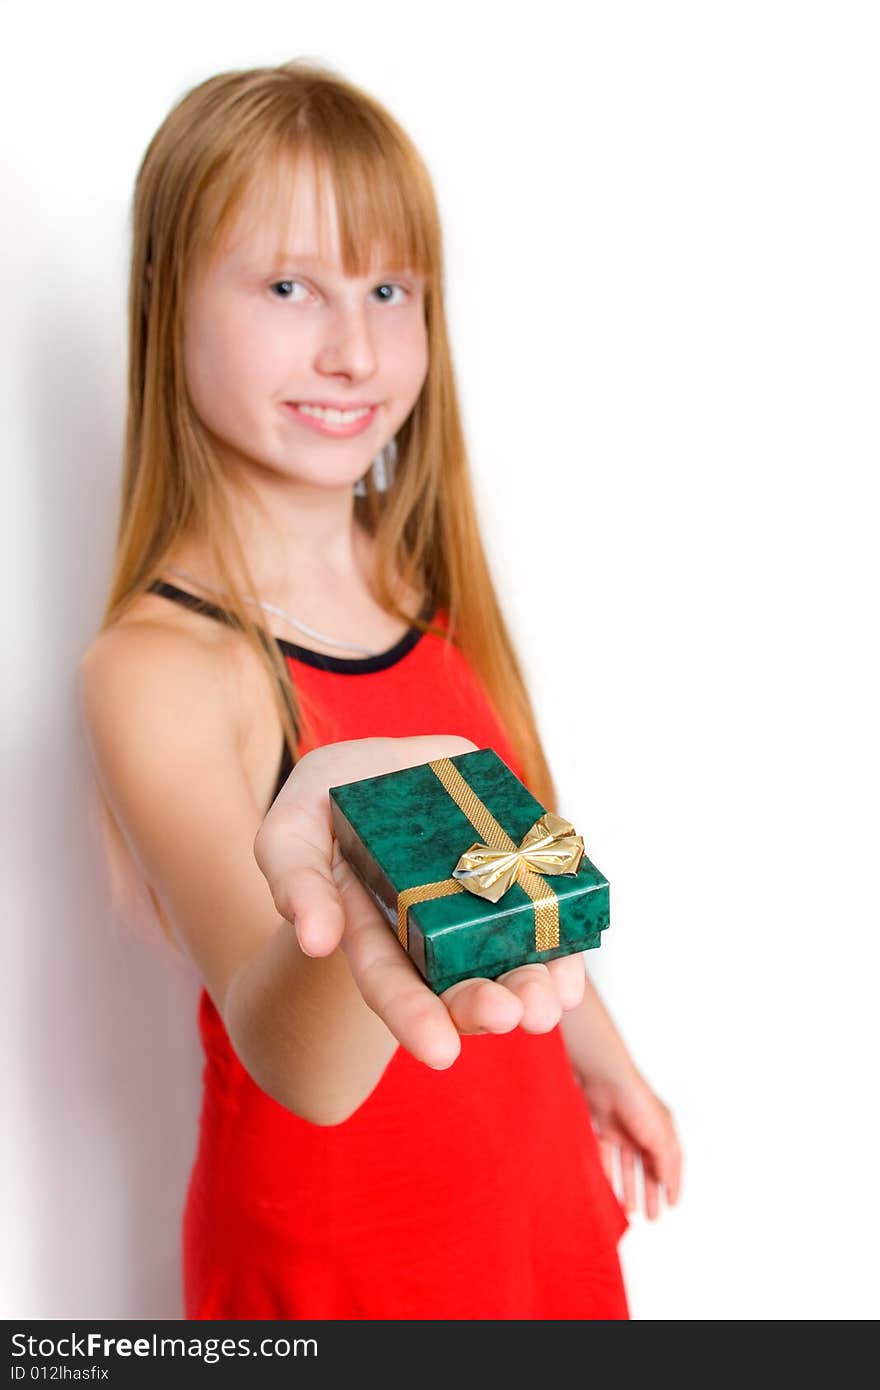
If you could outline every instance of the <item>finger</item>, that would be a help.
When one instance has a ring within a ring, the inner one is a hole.
[[[546,967],[563,1011],[575,1008],[583,1001],[585,991],[586,973],[583,957],[580,952],[546,962]]]
[[[629,1211],[634,1211],[637,1207],[635,1159],[634,1150],[628,1145],[622,1145],[620,1149],[621,1175],[624,1204]]]
[[[365,1002],[384,1023],[400,1044],[418,1060],[437,1070],[447,1069],[460,1054],[461,1046],[455,1024],[441,999],[430,989],[380,913],[367,890],[352,873],[343,890],[346,919],[346,930],[341,944],[354,980]]]
[[[375,966],[357,982],[366,1003],[383,1021],[402,1046],[416,1058],[434,1069],[445,1070],[453,1064],[460,1054],[461,1044],[455,1025],[440,998],[431,991],[406,955],[402,952],[399,958]]]
[[[562,1013],[562,1009],[546,965],[542,963],[530,963],[510,971],[499,977],[498,981],[518,997],[524,1007],[520,1025],[525,1032],[538,1034],[548,1032],[559,1023]]]
[[[523,1016],[523,1003],[508,989],[492,980],[480,978],[472,978],[453,985],[440,996],[459,1032],[465,1034],[494,1033],[506,1033],[517,1027]]]
[[[660,1211],[659,1184],[656,1179],[646,1176],[643,1166],[645,1208],[646,1218],[653,1221],[658,1218]]]
[[[675,1205],[679,1199],[682,1179],[682,1151],[676,1139],[671,1146],[671,1151],[665,1158],[660,1176],[663,1183],[667,1202],[670,1206]]]
[[[600,1156],[604,1171],[613,1190],[617,1193],[618,1189],[616,1180],[615,1163],[615,1146],[611,1141],[599,1138],[599,1144]]]
[[[669,1109],[661,1103],[664,1119],[662,1126],[652,1148],[643,1155],[643,1164],[649,1161],[651,1175],[663,1188],[668,1205],[673,1206],[678,1199],[681,1184],[682,1152]]]
[[[290,802],[275,814],[270,810],[254,841],[254,856],[267,881],[277,909],[282,916],[294,925],[299,943],[305,953],[312,956],[329,955],[339,943],[344,929],[344,912],[331,867],[331,840],[329,823],[325,825],[305,808]]]

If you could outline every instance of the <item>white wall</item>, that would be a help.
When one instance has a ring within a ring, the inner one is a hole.
[[[110,915],[90,818],[90,782],[74,704],[73,666],[98,622],[111,562],[122,428],[128,207],[135,170],[152,132],[181,92],[216,71],[305,55],[326,59],[382,98],[415,136],[433,172],[445,221],[454,349],[488,542],[533,688],[561,799],[612,884],[613,926],[589,963],[642,1069],[674,1112],[686,1149],[682,1205],[651,1225],[638,1215],[621,1246],[634,1318],[876,1318],[876,1067],[871,1065],[877,972],[876,516],[868,497],[877,475],[878,261],[876,14],[870,4],[756,3],[459,4],[354,3],[153,4],[146,8],[57,3],[14,12],[3,90],[4,604],[5,967],[3,973],[3,1315],[11,1318],[178,1317],[178,1219],[195,1140],[199,1074],[195,973],[134,938]]]

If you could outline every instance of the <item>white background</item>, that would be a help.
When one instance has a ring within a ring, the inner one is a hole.
[[[195,1141],[200,1055],[195,1026],[196,976],[111,918],[90,819],[90,781],[75,708],[74,665],[99,622],[111,565],[122,439],[129,202],[135,171],[152,132],[183,91],[217,71],[307,56],[326,60],[383,100],[414,137],[434,177],[445,225],[453,347],[485,531],[502,600],[525,662],[561,799],[612,885],[612,927],[588,963],[641,1069],[673,1111],[686,1152],[682,1204],[653,1224],[638,1215],[620,1245],[634,1319],[868,1318],[877,1316],[877,687],[878,253],[878,46],[874,5],[797,3],[412,4],[167,3],[141,7],[57,3],[5,11],[2,306],[5,911],[3,990],[3,1315],[10,1318],[179,1317],[179,1215]]]

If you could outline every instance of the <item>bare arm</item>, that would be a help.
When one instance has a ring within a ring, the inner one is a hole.
[[[315,1124],[334,1124],[346,1119],[371,1093],[400,1042],[428,1066],[452,1065],[460,1050],[459,1032],[548,1031],[583,995],[583,969],[578,957],[519,968],[499,981],[463,981],[438,998],[426,985],[363,886],[342,858],[331,832],[327,787],[470,749],[475,745],[454,736],[358,740],[321,747],[300,760],[266,819],[255,800],[240,759],[240,716],[233,707],[219,651],[178,630],[141,622],[102,633],[79,665],[84,721],[98,777],[141,870],[177,937],[200,971],[242,1064],[271,1098]]]
[[[646,1216],[653,1220],[659,1215],[661,1190],[671,1206],[677,1202],[681,1188],[683,1155],[671,1110],[654,1092],[636,1066],[591,980],[587,978],[583,1002],[564,1016],[560,1024],[576,1079],[583,1093],[597,1134],[603,1165],[613,1188],[617,1181],[615,1151],[619,1152],[620,1180],[623,1204],[631,1211],[637,1208],[637,1159],[642,1169]]]
[[[97,637],[80,662],[80,694],[86,732],[98,778],[136,860],[174,934],[198,968],[243,1066],[271,1097],[314,1123],[331,1123],[375,1086],[397,1044],[381,1021],[365,1004],[340,950],[321,960],[310,959],[299,948],[293,928],[279,915],[252,851],[262,818],[238,758],[239,728],[218,654],[185,633],[146,623],[119,627]]]
[[[587,972],[583,999],[578,1007],[567,1013],[560,1022],[561,1029],[574,1070],[580,1079],[587,1076],[613,1083],[624,1083],[637,1076],[637,1067]]]

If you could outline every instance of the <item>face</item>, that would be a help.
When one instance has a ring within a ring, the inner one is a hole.
[[[306,483],[350,488],[410,414],[427,374],[428,351],[424,309],[424,279],[404,267],[387,265],[375,256],[369,276],[346,277],[340,262],[335,209],[329,192],[326,201],[330,223],[330,246],[322,251],[312,178],[304,177],[298,184],[287,221],[280,229],[253,198],[245,205],[223,251],[193,279],[184,307],[184,370],[193,407],[232,466],[266,469]]]

